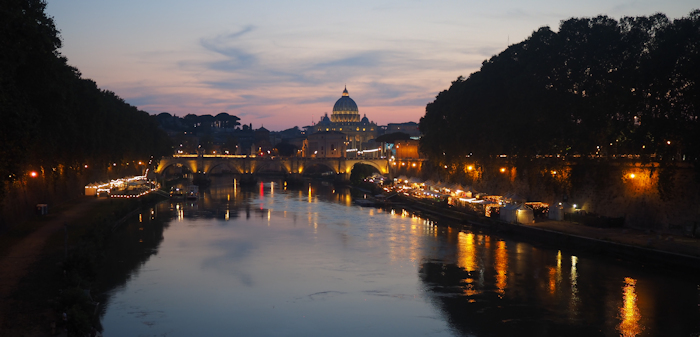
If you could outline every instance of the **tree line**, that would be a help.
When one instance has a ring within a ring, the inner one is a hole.
[[[61,40],[59,32],[52,19],[45,14],[46,4],[45,0],[5,0],[0,7],[0,110],[0,191],[4,191],[7,183],[25,178],[29,170],[38,170],[49,176],[70,172],[77,174],[86,169],[105,168],[111,163],[122,163],[137,160],[146,160],[152,155],[158,157],[171,151],[171,146],[166,134],[158,129],[155,117],[130,105],[113,92],[99,88],[94,81],[82,77],[79,70],[69,65],[66,58],[60,54]]]
[[[180,132],[203,133],[210,132],[212,128],[233,129],[240,125],[240,118],[234,115],[231,115],[225,112],[221,112],[215,116],[208,114],[202,115],[188,114],[182,118],[166,112],[164,112],[157,115],[157,119],[160,126],[165,129],[168,130]]]
[[[671,20],[662,14],[623,18],[618,21],[606,16],[590,18],[572,18],[561,22],[557,33],[544,26],[525,39],[483,62],[481,69],[465,78],[461,76],[429,103],[419,125],[422,134],[421,149],[438,167],[477,160],[486,160],[504,155],[510,158],[531,158],[539,156],[613,157],[629,155],[650,160],[697,163],[700,149],[700,11],[695,9],[687,17]]]

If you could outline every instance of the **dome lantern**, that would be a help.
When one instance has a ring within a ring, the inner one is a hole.
[[[333,108],[333,111],[331,117],[331,122],[360,122],[360,117],[357,105],[354,100],[350,98],[346,86],[341,98],[337,100]]]

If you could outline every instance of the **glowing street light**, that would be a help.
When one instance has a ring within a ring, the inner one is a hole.
[[[30,177],[35,178],[39,175],[38,174],[36,171],[32,171],[29,173]]]
[[[506,172],[506,168],[504,167],[503,166],[500,170],[501,173],[505,173]]]

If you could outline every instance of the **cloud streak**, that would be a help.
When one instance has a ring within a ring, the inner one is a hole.
[[[55,17],[64,40],[63,52],[80,71],[104,88],[114,91],[128,102],[152,113],[166,111],[178,114],[215,114],[223,111],[243,117],[242,123],[278,130],[309,123],[331,109],[346,84],[361,113],[380,123],[416,121],[424,114],[425,105],[460,75],[467,76],[478,69],[483,61],[526,38],[541,26],[558,27],[559,21],[573,17],[607,15],[649,15],[662,11],[672,18],[687,15],[696,5],[693,0],[632,2],[628,0],[592,0],[586,3],[554,3],[544,0],[533,1],[526,7],[498,1],[478,5],[473,2],[398,2],[357,0],[351,4],[327,2],[215,2],[204,0],[196,4],[174,1],[168,7],[168,16],[159,15],[163,8],[127,0],[117,5],[101,2],[87,4],[76,0],[63,0],[48,3],[49,14]],[[137,14],[128,9],[136,7],[146,10]]]

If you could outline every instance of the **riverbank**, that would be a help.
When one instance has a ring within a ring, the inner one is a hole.
[[[59,321],[55,311],[61,303],[61,291],[70,288],[71,274],[66,263],[74,260],[75,250],[84,246],[89,233],[111,231],[111,226],[143,203],[138,200],[87,197],[83,196],[67,202],[65,206],[54,210],[44,217],[37,217],[20,225],[16,225],[16,230],[3,234],[1,240],[4,246],[0,254],[0,328],[0,336],[45,336],[50,334],[52,325]],[[89,288],[88,282],[83,282],[80,289]],[[95,256],[100,252],[89,252]]]
[[[461,211],[445,205],[438,205],[401,195],[400,200],[408,208],[433,216],[446,218],[466,226],[487,228],[506,235],[528,240],[559,249],[564,248],[581,252],[587,252],[604,255],[621,259],[644,266],[663,267],[689,267],[700,271],[700,238],[665,234],[626,228],[601,228],[591,227],[568,221],[539,220],[532,224],[518,224],[508,223],[500,220]]]

